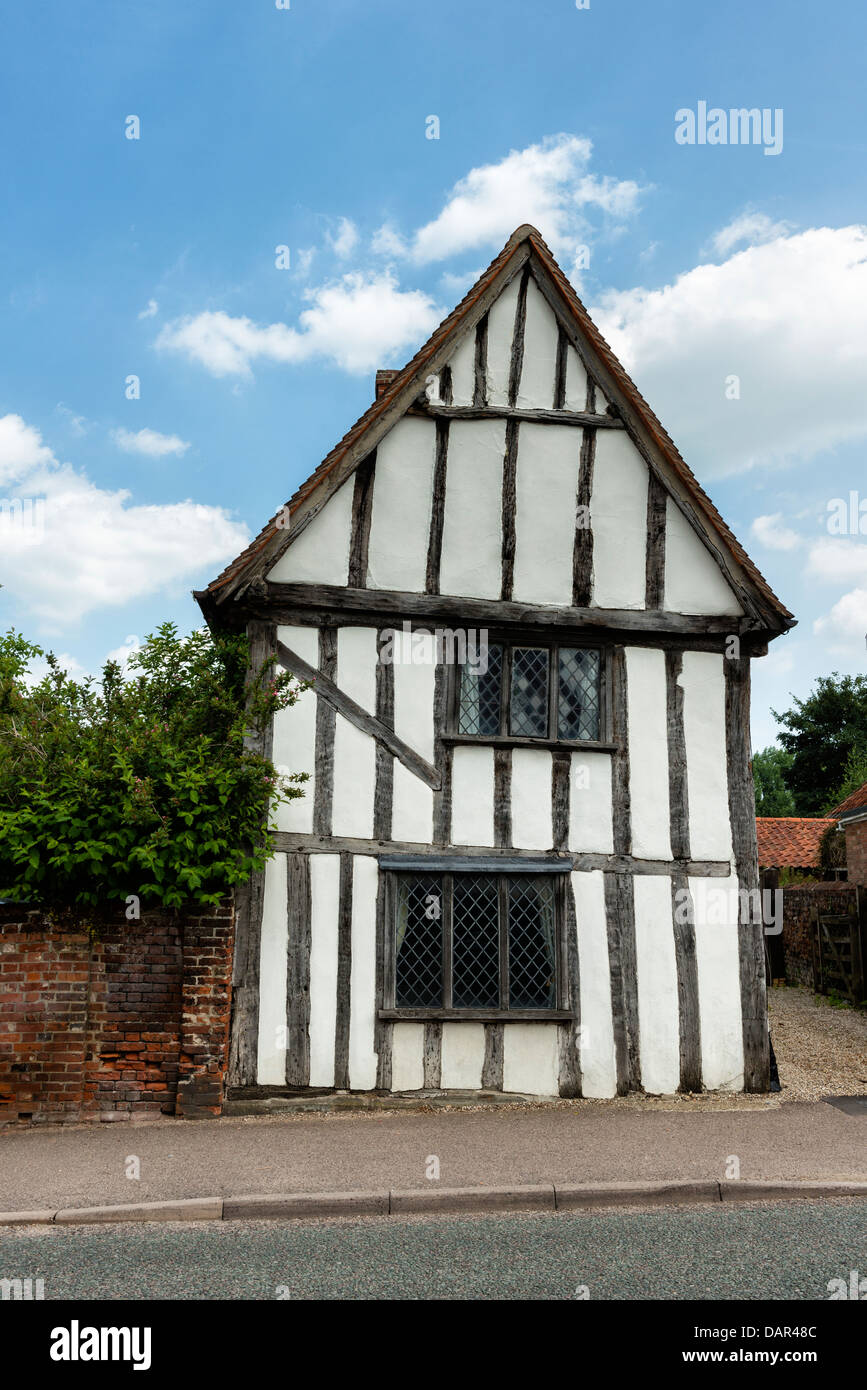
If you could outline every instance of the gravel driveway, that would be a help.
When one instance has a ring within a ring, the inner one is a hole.
[[[775,987],[768,992],[771,1034],[780,1074],[783,1101],[815,1101],[826,1095],[850,1095],[867,1094],[867,1012],[847,1007],[835,1007],[822,997],[802,987]]]

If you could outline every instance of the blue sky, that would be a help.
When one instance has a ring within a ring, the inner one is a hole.
[[[5,7],[0,23],[5,79],[0,96],[3,185],[0,238],[0,496],[46,498],[42,534],[5,533],[0,561],[0,619],[66,656],[72,670],[91,670],[169,616],[186,629],[199,619],[189,591],[205,584],[294,490],[370,402],[375,366],[401,366],[521,221],[538,224],[650,403],[800,626],[755,667],[754,744],[764,746],[775,734],[768,706],[784,707],[828,670],[863,671],[867,657],[867,531],[829,535],[828,503],[860,489],[867,514],[867,274],[864,194],[867,10],[847,0],[822,6],[791,0],[695,7],[631,0],[440,1],[435,7],[404,0],[245,0],[139,0],[135,4],[43,2]],[[782,110],[782,151],[744,144],[678,144],[675,112],[711,107]],[[128,140],[129,116],[139,117],[141,138]],[[289,247],[289,268],[277,269],[278,246]],[[127,398],[128,377],[139,378],[140,397]]]

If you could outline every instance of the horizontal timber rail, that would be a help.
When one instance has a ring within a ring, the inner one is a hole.
[[[604,853],[576,852],[541,856],[538,850],[523,850],[507,848],[500,851],[489,846],[460,846],[451,846],[448,853],[457,857],[486,859],[491,861],[525,859],[531,862],[562,865],[562,872],[600,870],[608,872],[644,875],[668,875],[682,873],[696,877],[729,877],[732,871],[730,861],[682,859],[674,860],[637,858],[633,856]],[[273,834],[274,847],[279,852],[307,851],[313,853],[338,853],[342,851],[364,855],[381,856],[397,854],[443,855],[444,851],[422,842],[381,841],[339,836],[318,836],[301,832],[278,831]]]

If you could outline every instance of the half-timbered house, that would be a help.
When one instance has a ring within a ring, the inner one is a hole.
[[[278,808],[278,852],[239,902],[230,1083],[245,1086],[403,1092],[436,1089],[604,1097],[633,1090],[767,1089],[768,1039],[749,736],[750,661],[794,621],[762,578],[605,342],[535,228],[521,227],[455,310],[402,370],[378,373],[375,402],[241,556],[198,597],[210,624],[247,628],[256,665],[271,655],[308,685],[297,705],[277,715],[264,743],[279,768],[309,774],[304,796]]]

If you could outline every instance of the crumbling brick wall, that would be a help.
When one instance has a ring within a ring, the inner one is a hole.
[[[829,912],[847,912],[855,905],[855,887],[852,883],[828,881],[787,887],[783,891],[783,944],[786,980],[791,984],[799,984],[813,988],[811,919],[814,911]]]
[[[851,883],[863,886],[867,885],[867,820],[861,820],[845,827],[848,878]]]
[[[164,1113],[192,1116],[220,1113],[228,1047],[234,919],[233,907],[227,903],[216,909],[181,912],[144,912],[139,920],[128,921],[122,913],[100,920],[92,931],[18,907],[0,906],[0,1121],[111,1120]]]

